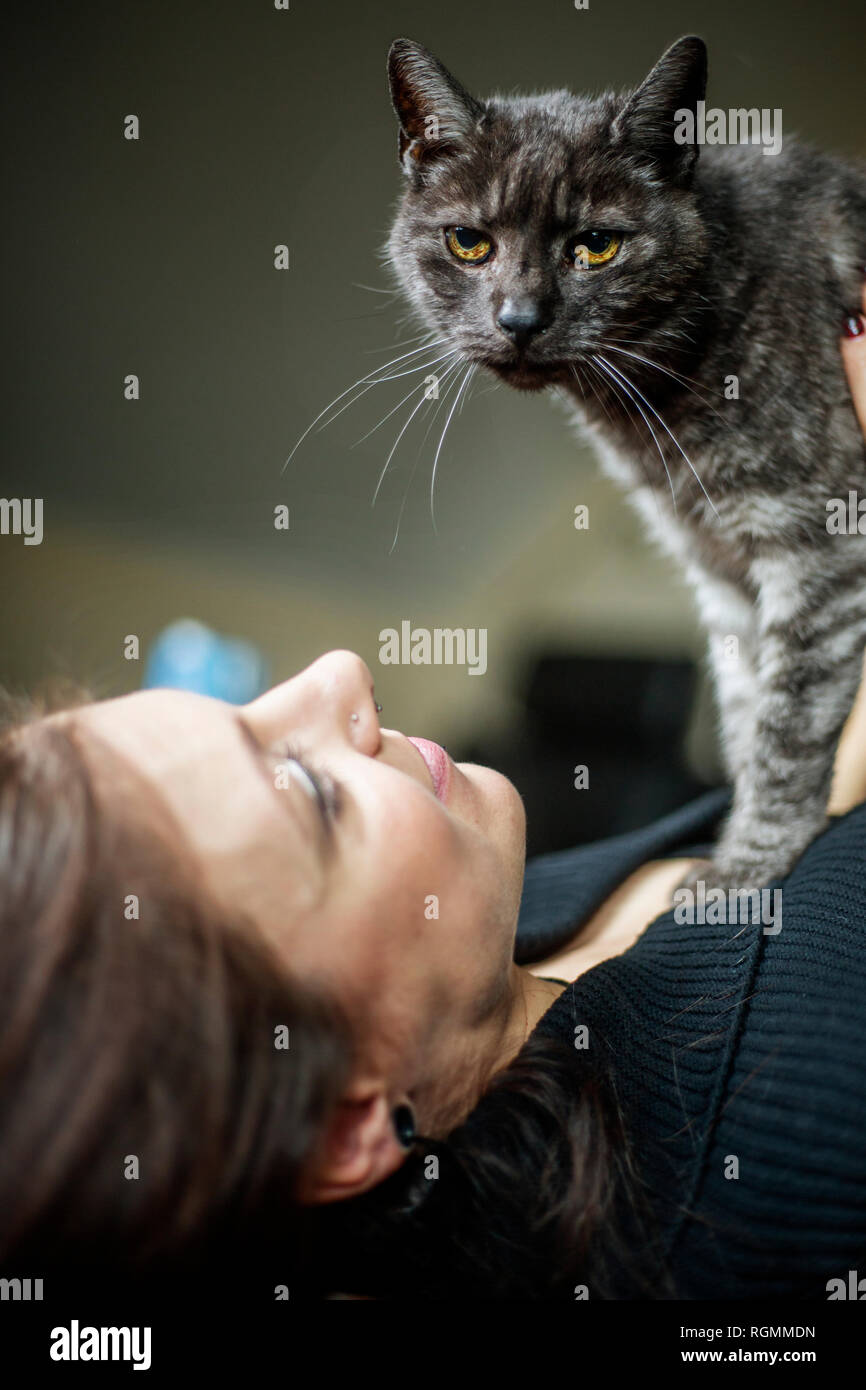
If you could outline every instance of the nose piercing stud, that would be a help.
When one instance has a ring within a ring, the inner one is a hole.
[[[360,719],[358,713],[353,712],[350,716],[351,722],[356,722]]]

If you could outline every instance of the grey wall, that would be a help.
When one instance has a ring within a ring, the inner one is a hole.
[[[7,157],[4,270],[7,365],[2,377],[4,441],[0,495],[45,498],[45,541],[37,548],[0,536],[0,680],[30,686],[48,672],[72,673],[104,693],[136,686],[140,673],[120,656],[125,633],[148,638],[173,617],[191,615],[261,643],[279,677],[327,646],[350,644],[374,663],[379,628],[401,621],[489,627],[492,670],[482,682],[453,670],[388,671],[389,719],[444,736],[483,720],[507,723],[512,679],[532,644],[548,638],[591,650],[691,652],[699,646],[688,597],[666,563],[645,549],[632,517],[550,402],[477,388],[449,433],[440,461],[435,534],[427,500],[435,434],[410,479],[421,432],[408,431],[374,511],[370,495],[406,407],[356,448],[350,446],[401,398],[410,382],[378,387],[322,433],[313,433],[281,475],[290,448],[318,410],[354,380],[403,350],[400,305],[360,286],[389,287],[379,255],[400,181],[385,73],[387,45],[399,33],[421,39],[478,93],[561,86],[591,89],[635,83],[673,37],[696,30],[709,41],[713,103],[782,107],[785,128],[842,153],[863,154],[863,26],[860,0],[795,7],[783,0],[732,0],[728,4],[595,0],[581,13],[567,0],[358,4],[343,0],[293,0],[287,14],[266,3],[13,5],[4,61],[3,126]],[[575,503],[591,503],[592,530],[578,537],[570,521]],[[124,402],[121,382],[128,371],[141,377],[142,400]],[[291,532],[275,532],[271,512],[280,501],[291,507]],[[291,270],[275,271],[271,248],[281,241],[291,246]],[[122,139],[122,118],[133,111],[142,121],[140,141]],[[406,487],[409,491],[397,547],[389,550]]]

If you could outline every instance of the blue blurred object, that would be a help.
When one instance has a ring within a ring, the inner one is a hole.
[[[267,667],[263,656],[253,644],[223,636],[195,620],[183,619],[170,624],[158,635],[149,651],[143,681],[143,688],[176,688],[214,697],[233,704],[247,703],[267,688]]]

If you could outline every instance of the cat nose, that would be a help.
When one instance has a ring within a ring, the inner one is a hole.
[[[530,298],[506,298],[497,315],[496,324],[519,346],[523,346],[535,335],[545,330],[551,320],[538,300]]]

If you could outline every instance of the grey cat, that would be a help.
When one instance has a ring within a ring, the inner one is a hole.
[[[387,252],[404,292],[441,343],[520,390],[560,389],[593,436],[606,467],[624,486],[654,535],[682,563],[694,586],[710,641],[733,804],[712,863],[691,877],[719,887],[754,888],[782,876],[825,824],[835,747],[858,686],[866,633],[866,534],[833,533],[827,507],[865,485],[866,456],[841,365],[839,343],[844,317],[856,313],[866,252],[866,173],[786,139],[781,154],[767,158],[761,146],[679,144],[683,110],[697,114],[706,86],[706,48],[698,37],[675,42],[634,93],[587,98],[560,91],[518,98],[474,99],[423,46],[402,38],[392,44],[388,64],[405,186]]]

